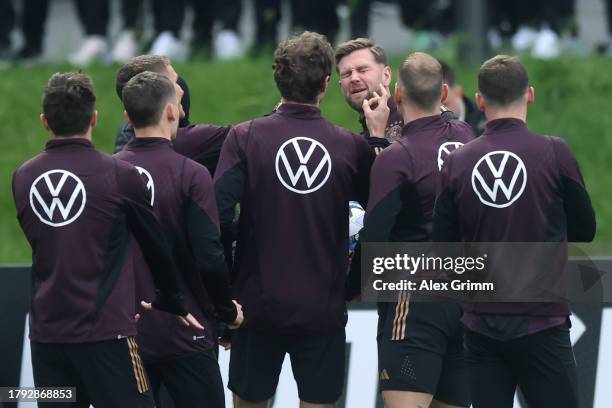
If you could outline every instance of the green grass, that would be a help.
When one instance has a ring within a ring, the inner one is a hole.
[[[536,103],[529,112],[528,125],[535,132],[562,136],[570,143],[579,161],[597,213],[598,223],[597,241],[604,242],[612,241],[612,181],[606,176],[612,162],[612,117],[609,113],[612,90],[612,60],[596,58],[586,60],[566,59],[550,62],[526,60],[531,82],[536,88]],[[0,133],[1,137],[0,164],[0,263],[29,262],[30,251],[16,220],[10,184],[13,171],[24,161],[41,151],[48,136],[38,121],[42,91],[49,76],[68,67],[47,66],[28,69],[18,68],[0,70]],[[273,82],[269,59],[212,63],[200,62],[176,66],[177,72],[188,81],[191,92],[191,121],[197,123],[232,124],[268,113],[280,99]],[[122,109],[114,90],[114,77],[117,67],[93,67],[83,71],[94,78],[98,99],[99,123],[94,132],[94,142],[101,151],[111,152],[114,144],[115,134],[122,117]],[[337,76],[333,76],[331,88],[322,106],[323,113],[329,119],[340,126],[358,130],[356,115],[345,103],[337,86]],[[459,79],[468,95],[473,95],[476,86],[475,81],[476,67],[460,67]],[[392,65],[397,67],[397,58]]]

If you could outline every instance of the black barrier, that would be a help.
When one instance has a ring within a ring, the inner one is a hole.
[[[0,386],[19,386],[24,339],[25,321],[29,303],[30,283],[30,268],[26,266],[5,266],[0,268],[0,322],[2,326],[0,337]],[[602,311],[607,305],[601,303],[595,304],[582,303],[574,305],[573,312],[583,327],[574,327],[573,330],[581,329],[582,334],[574,346],[575,355],[578,366],[578,372],[581,406],[593,408],[594,404],[598,365],[600,359],[600,332],[602,325]],[[376,309],[374,305],[362,303],[349,306],[349,321],[353,312]],[[606,405],[598,404],[596,408],[612,406],[612,401],[605,401]],[[344,399],[337,407],[345,408]],[[17,405],[4,403],[7,408]],[[374,336],[376,328],[372,326],[372,336]],[[365,404],[362,408],[371,408]],[[371,353],[377,353],[374,348]],[[378,404],[373,406],[380,406],[380,398]]]
[[[0,366],[0,386],[13,386],[19,384],[25,326],[25,317],[29,308],[30,292],[29,288],[30,278],[30,266],[2,266],[0,270],[0,321],[2,326],[0,340],[0,358],[2,362]]]

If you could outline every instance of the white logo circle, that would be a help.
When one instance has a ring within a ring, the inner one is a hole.
[[[54,227],[59,227],[67,225],[73,222],[81,215],[86,203],[86,193],[84,185],[78,177],[69,171],[58,169],[54,169],[46,172],[39,176],[31,185],[29,197],[32,210],[37,215],[41,222]],[[77,211],[73,211],[73,207],[80,201],[80,206]],[[55,213],[56,208],[60,214],[56,218]],[[50,201],[48,197],[50,194]]]
[[[472,180],[472,188],[482,203],[488,206],[496,208],[504,208],[509,206],[515,202],[522,194],[525,188],[527,180],[527,172],[524,164],[520,157],[513,153],[508,151],[495,151],[487,154],[480,159],[473,168],[471,182]],[[498,192],[501,188],[503,194],[500,200],[498,200]],[[499,160],[499,164],[496,166],[493,160]],[[521,186],[516,188],[518,182]]]
[[[464,145],[463,143],[459,142],[446,142],[439,147],[437,159],[438,168],[441,172],[441,170],[445,159],[448,154]]]
[[[142,167],[138,166],[135,166],[141,176],[144,176],[146,184],[147,189],[150,195],[150,205],[153,206],[155,195],[155,190],[154,183],[153,179],[151,175],[147,170]]]
[[[289,190],[299,194],[307,194],[318,190],[325,184],[331,173],[331,158],[325,147],[319,142],[313,139],[305,137],[295,137],[282,144],[276,155],[275,168],[278,179]],[[290,159],[297,159],[299,163],[292,163]],[[306,147],[306,152],[302,151],[302,147]],[[311,169],[310,171],[307,164],[311,164]],[[300,145],[299,141],[306,142]],[[305,181],[301,182],[302,177],[302,175]]]

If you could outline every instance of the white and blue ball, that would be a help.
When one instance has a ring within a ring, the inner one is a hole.
[[[354,201],[350,201],[349,204],[349,251],[352,252],[354,251],[359,237],[359,233],[363,226],[365,212],[362,206],[358,203]]]

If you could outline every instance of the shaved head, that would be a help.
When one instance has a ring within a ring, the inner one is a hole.
[[[416,52],[409,55],[400,66],[399,73],[399,81],[403,98],[404,98],[421,110],[429,111],[437,108],[441,101],[442,96],[443,72],[441,64],[433,57],[425,53],[420,52]]]

